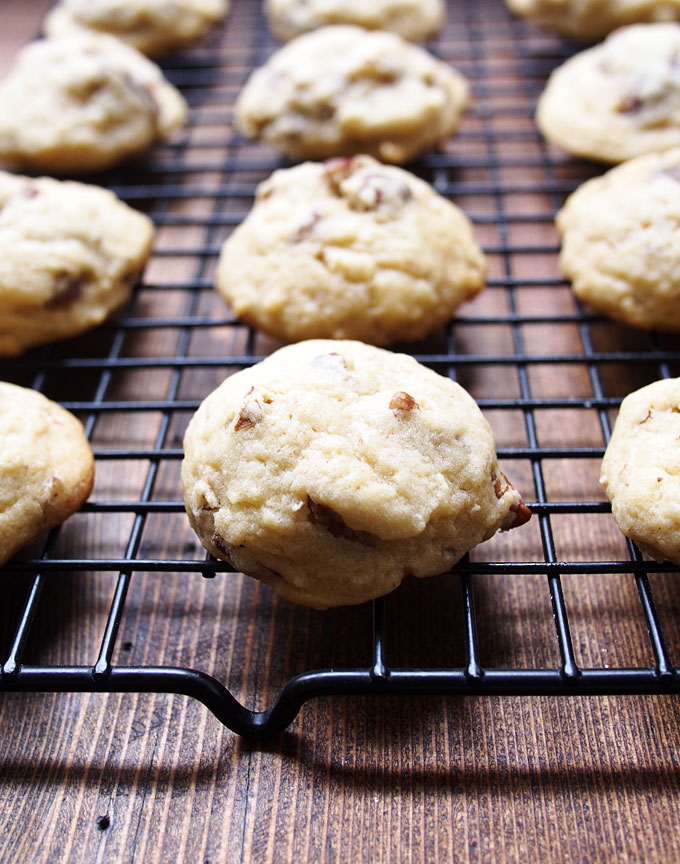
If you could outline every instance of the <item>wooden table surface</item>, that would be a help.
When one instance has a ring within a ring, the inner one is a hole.
[[[0,699],[0,862],[372,862],[667,862],[680,860],[680,704],[676,696],[334,697],[309,701],[285,733],[263,740],[242,739],[225,727],[197,700],[166,694],[9,693]],[[588,515],[568,505],[484,545],[472,558],[478,562],[542,562],[548,525],[559,562],[627,561],[627,549],[606,508],[596,479],[606,430],[616,408],[601,405],[662,374],[680,374],[676,342],[627,330],[583,314],[559,276],[553,215],[568,190],[602,169],[545,149],[533,127],[531,109],[549,70],[577,47],[509,17],[500,0],[450,2],[447,28],[432,46],[472,79],[474,99],[460,134],[445,146],[446,159],[415,166],[469,212],[489,258],[489,286],[429,348],[477,356],[480,362],[454,364],[459,379],[488,409],[507,470],[530,503],[539,499],[539,479],[547,501],[597,505]],[[98,178],[153,215],[158,227],[154,257],[121,324],[3,363],[3,377],[38,387],[66,404],[111,400],[110,410],[83,410],[98,461],[93,506],[69,520],[48,551],[52,557],[124,558],[137,525],[134,558],[203,560],[180,506],[144,510],[104,505],[147,500],[178,503],[178,451],[191,408],[221,380],[226,368],[199,358],[268,353],[274,344],[236,324],[210,287],[220,242],[250,207],[254,185],[279,163],[268,147],[240,141],[230,126],[234,98],[248,71],[275,49],[253,2],[234,0],[228,22],[200,43],[164,65],[192,102],[189,124],[176,143],[158,147],[149,160]],[[370,662],[371,605],[322,613],[294,607],[244,576],[134,570],[113,660],[116,664],[185,666],[209,672],[249,707],[265,708],[292,674],[315,668],[350,668]],[[562,577],[576,660],[585,669],[654,665],[633,575],[572,568]],[[556,668],[560,663],[544,573],[501,574],[492,568],[473,577],[482,661],[489,667]],[[118,574],[93,566],[87,571],[49,570],[25,663],[94,664]],[[386,601],[389,662],[395,667],[433,668],[464,664],[458,582],[444,576],[402,587]],[[35,36],[46,2],[0,2],[0,72],[5,73],[18,46]],[[652,573],[650,580],[671,658],[680,649],[677,571]],[[7,651],[31,580],[25,570],[7,568],[3,576],[0,641]],[[502,400],[527,398],[535,400],[529,417]],[[532,461],[522,450],[537,444],[553,453]],[[178,367],[165,362],[180,353],[199,362]],[[615,359],[631,349],[644,356],[636,364]],[[169,399],[184,400],[184,409],[163,410]],[[528,362],[553,353],[565,362]],[[611,352],[611,363],[592,359],[598,352]],[[81,362],[114,356],[114,364]],[[148,454],[167,447],[168,458]],[[576,459],[573,447],[591,448]]]

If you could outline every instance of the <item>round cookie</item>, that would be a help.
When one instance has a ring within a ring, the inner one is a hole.
[[[228,0],[60,0],[47,15],[44,22],[44,32],[49,36],[61,36],[85,30],[104,32],[115,36],[148,56],[156,56],[168,51],[185,46],[204,34],[212,24],[222,19],[227,13],[229,6]]]
[[[283,41],[287,41],[305,32],[329,25],[356,25],[372,30],[382,30],[396,33],[407,40],[423,41],[437,33],[443,25],[445,17],[444,0],[373,0],[369,4],[362,0],[265,0],[264,9],[270,29],[275,36]]]
[[[602,464],[600,481],[611,504],[614,517],[622,533],[636,542],[642,551],[661,561],[668,559],[680,565],[680,378],[659,380],[630,394],[623,401]]]
[[[498,466],[492,432],[473,399],[459,385],[418,364],[414,358],[352,341],[311,340],[282,348],[257,365],[232,375],[206,398],[190,422],[185,437],[182,470],[185,504],[190,523],[209,552],[245,573],[264,581],[290,600],[320,608],[363,602],[394,590],[407,575],[421,577],[445,572],[473,547],[497,532],[526,522],[531,514]]]
[[[569,0],[506,0],[507,6],[517,15],[533,19],[542,25],[568,36],[586,41],[594,41],[602,38],[615,29],[632,24],[675,21],[680,19],[680,0],[667,0],[663,2],[656,0]]]
[[[398,167],[383,165],[367,155],[329,160],[325,163],[307,163],[278,171],[259,186],[253,210],[224,244],[217,271],[216,288],[242,320],[286,342],[312,338],[353,338],[379,345],[421,338],[449,320],[458,306],[484,288],[485,260],[475,241],[471,225],[460,209],[436,193],[429,185]]]
[[[249,77],[237,100],[236,117],[239,130],[249,138],[263,138],[292,159],[322,159],[334,156],[367,153],[385,162],[402,163],[433,147],[457,129],[468,101],[469,87],[462,75],[418,46],[408,43],[395,34],[339,25],[326,27],[298,37],[283,47]]]
[[[21,168],[52,173],[77,173],[106,169],[126,157],[140,153],[181,126],[186,115],[186,104],[177,90],[165,80],[158,67],[138,52],[114,37],[100,34],[87,34],[32,42],[19,53],[12,68],[0,85],[0,157]]]
[[[80,183],[43,178],[27,178],[0,171],[0,354],[15,354],[30,346],[71,336],[96,326],[126,300],[150,254],[154,227],[149,218],[127,206],[108,190]]]
[[[649,152],[661,151],[680,144],[680,24],[636,24],[614,32],[601,44],[575,55],[552,73],[538,103],[535,121],[546,139],[572,154],[606,162],[619,162]]]
[[[587,181],[570,196],[557,217],[557,227],[562,235],[561,268],[572,283],[576,295],[606,315],[622,323],[641,328],[680,331],[680,147],[662,153],[641,156],[613,168],[602,176]]]
[[[38,392],[0,381],[0,566],[6,562],[20,549],[43,532],[55,527],[80,508],[91,492],[94,478],[94,459],[81,423],[70,413]]]

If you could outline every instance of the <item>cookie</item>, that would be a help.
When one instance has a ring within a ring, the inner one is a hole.
[[[212,24],[222,19],[227,13],[229,6],[228,0],[60,0],[47,15],[44,22],[44,32],[49,36],[61,36],[85,30],[107,33],[117,37],[148,56],[157,56],[168,51],[183,47],[203,35]]]
[[[359,0],[265,0],[264,9],[270,29],[275,36],[283,41],[287,41],[305,32],[329,25],[356,25],[372,30],[382,30],[396,33],[406,39],[413,41],[423,41],[433,36],[442,28],[445,17],[445,6],[443,0],[372,0],[371,4]]]
[[[71,336],[96,326],[127,299],[151,251],[154,227],[148,217],[131,209],[107,190],[94,186],[48,178],[29,178],[0,171],[0,354],[15,354],[30,346]]]
[[[658,154],[651,154],[628,161],[585,183],[571,195],[558,215],[556,224],[562,236],[560,265],[578,297],[614,320],[638,328],[680,331],[680,158],[680,147]]]
[[[600,482],[611,504],[614,517],[622,533],[633,540],[643,552],[660,561],[667,559],[680,565],[680,378],[659,380],[630,394],[623,400],[602,464]]]
[[[457,129],[468,101],[469,87],[462,75],[418,46],[408,43],[395,34],[339,25],[326,27],[298,37],[283,47],[249,77],[237,100],[236,117],[239,130],[249,138],[262,138],[293,159],[324,159],[328,157],[366,153],[386,162],[403,163],[438,144]]]
[[[217,271],[216,288],[239,318],[285,342],[313,338],[352,338],[379,345],[420,338],[450,320],[456,308],[484,287],[485,259],[475,241],[470,223],[460,209],[436,193],[429,185],[400,168],[381,164],[368,156],[332,159],[324,163],[306,163],[276,172],[258,187],[254,209],[224,243]]]
[[[94,476],[94,459],[81,423],[70,413],[38,392],[0,381],[0,565],[4,564],[20,549],[43,532],[55,527],[80,508],[91,492]]]
[[[675,21],[680,19],[680,4],[675,0],[664,2],[657,0],[636,0],[632,3],[628,0],[505,0],[511,11],[520,16],[536,20],[539,24],[568,36],[585,41],[594,41],[602,38],[615,29],[632,24]]]
[[[537,104],[536,123],[546,139],[572,154],[606,162],[616,163],[645,153],[666,150],[680,143],[680,24],[637,24],[614,32],[601,44],[575,55],[552,73]]]
[[[54,173],[78,173],[108,168],[124,158],[140,153],[181,126],[185,118],[186,104],[177,90],[165,80],[158,67],[138,52],[112,36],[91,34],[36,41],[22,49],[9,73],[0,84],[0,157],[19,168]]]
[[[491,430],[471,396],[456,383],[420,365],[414,358],[353,341],[311,340],[282,348],[257,365],[232,375],[206,398],[190,422],[185,436],[182,478],[188,520],[209,552],[243,572],[264,581],[289,600],[320,608],[364,602],[394,590],[406,576],[424,577],[447,571],[472,548],[498,531],[525,523],[531,514],[498,466]]]

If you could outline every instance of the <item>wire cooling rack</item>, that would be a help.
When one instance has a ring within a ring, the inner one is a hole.
[[[202,43],[166,60],[165,72],[190,101],[190,119],[182,133],[142,161],[90,180],[107,186],[154,219],[158,235],[153,259],[121,317],[91,334],[2,362],[2,378],[39,389],[82,417],[96,454],[98,485],[82,513],[8,565],[2,593],[7,638],[1,681],[3,691],[180,693],[202,701],[221,722],[240,734],[269,734],[286,728],[309,698],[353,694],[642,694],[678,692],[680,681],[671,656],[678,611],[671,600],[660,615],[652,587],[674,596],[675,569],[647,561],[618,534],[596,478],[617,406],[628,391],[658,378],[680,375],[677,337],[633,332],[598,318],[577,304],[557,268],[558,243],[552,220],[567,193],[602,168],[549,150],[532,124],[535,102],[551,69],[580,47],[510,17],[501,0],[450,1],[446,28],[430,49],[470,78],[474,98],[462,130],[444,148],[409,167],[466,210],[490,260],[489,287],[448,326],[423,344],[398,346],[438,371],[456,378],[473,394],[495,429],[500,459],[535,514],[528,526],[483,544],[446,576],[399,591],[347,615],[367,648],[365,659],[353,665],[337,647],[345,612],[314,613],[294,609],[202,552],[185,523],[179,481],[182,435],[192,412],[226,374],[254,363],[277,346],[236,321],[212,290],[212,278],[221,243],[250,208],[256,185],[282,164],[268,147],[242,140],[232,128],[233,102],[248,73],[276,49],[256,3],[234,0],[228,20]],[[184,598],[200,593],[198,617],[216,617],[212,593],[194,588],[196,579],[204,586],[228,585],[221,598],[210,667],[173,661],[184,656],[168,636],[154,661],[154,632],[147,631],[141,662],[134,662],[133,640],[150,597],[155,616],[178,617],[174,593],[189,582]],[[239,629],[258,633],[270,680],[256,691],[266,707],[254,711],[246,682],[224,683],[228,650],[238,659]],[[416,641],[454,642],[432,660],[402,648],[403,633],[421,592],[429,592],[436,613],[416,615]],[[629,662],[612,634],[606,642],[596,628],[613,606],[620,613],[619,632],[640,642]],[[542,613],[532,632],[541,634],[538,649],[521,652],[511,645],[524,631],[514,615]],[[300,662],[275,664],[269,639],[291,646],[306,627]],[[105,609],[80,603],[79,585],[106,584]],[[77,610],[64,616],[70,598],[55,603],[54,581],[64,573]],[[603,604],[582,601],[600,577],[606,581]],[[326,652],[309,649],[315,635],[333,645]],[[58,645],[61,630],[68,630],[68,651]],[[45,630],[58,646],[45,647]],[[524,609],[510,610],[508,595]],[[249,620],[234,623],[235,610]]]

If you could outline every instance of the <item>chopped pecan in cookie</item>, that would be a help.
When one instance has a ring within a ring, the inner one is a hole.
[[[77,302],[81,297],[85,287],[91,280],[91,274],[81,273],[72,273],[62,272],[55,275],[54,287],[52,295],[45,303],[45,307],[49,309],[65,309]]]
[[[249,398],[254,391],[252,386],[246,395],[246,399],[234,426],[235,431],[251,428],[260,420],[263,418],[264,414],[261,403],[255,398]]]
[[[325,175],[334,193],[346,199],[350,209],[362,211],[372,211],[381,208],[394,212],[414,196],[406,182],[392,172],[380,169],[380,164],[363,156],[328,160],[325,164]]]
[[[229,558],[231,547],[217,531],[212,534],[211,540],[212,544],[225,556]]]
[[[511,486],[511,485],[506,476],[502,471],[500,472],[501,478],[493,471],[491,473],[491,481],[493,485],[495,494],[498,499],[502,498],[505,493]]]
[[[642,109],[645,103],[638,93],[630,92],[623,96],[616,106],[616,110],[618,113],[630,115],[639,113]]]
[[[311,210],[305,219],[300,222],[291,238],[293,243],[298,243],[307,238],[311,235],[321,219],[322,218],[321,213],[316,210]]]
[[[530,509],[520,500],[520,501],[512,505],[504,521],[501,526],[501,530],[507,531],[527,523],[531,518],[532,514]]]
[[[343,180],[350,176],[357,162],[357,157],[339,157],[326,160],[324,163],[324,175],[328,182],[333,192],[339,195],[342,194],[340,185]]]
[[[318,525],[326,530],[334,537],[364,544],[371,542],[373,538],[371,534],[367,532],[359,531],[353,529],[348,526],[340,515],[329,507],[315,501],[309,496],[307,496],[307,503],[310,521],[314,524]]]
[[[506,531],[524,524],[530,520],[532,514],[531,510],[520,500],[511,505],[510,509],[501,526],[501,530]],[[499,475],[492,471],[491,475],[491,479],[496,497],[500,499],[510,490],[516,489],[501,470]]]
[[[363,80],[367,79],[375,83],[380,86],[390,86],[395,84],[403,77],[403,73],[392,65],[388,63],[382,58],[368,58],[364,62],[359,64],[353,69],[348,77],[350,81]]]
[[[414,398],[409,394],[404,391],[396,391],[392,396],[388,407],[393,411],[396,416],[401,416],[406,413],[410,412],[420,407]]]

